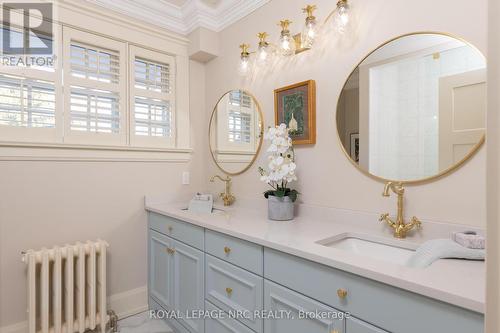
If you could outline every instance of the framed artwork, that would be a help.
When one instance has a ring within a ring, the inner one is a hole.
[[[352,160],[359,164],[359,133],[351,133],[350,136],[350,156]]]
[[[289,129],[289,133],[293,141],[293,145],[310,144],[316,144],[316,89],[314,80],[311,80],[274,90],[275,100],[275,125],[285,123]]]

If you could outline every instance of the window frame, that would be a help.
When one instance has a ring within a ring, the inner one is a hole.
[[[56,125],[52,128],[36,127],[32,127],[0,126],[0,141],[12,143],[14,142],[25,143],[44,144],[63,143],[63,127],[56,124],[61,124],[63,120],[62,90],[62,80],[61,82],[62,70],[61,62],[62,56],[62,49],[60,45],[57,41],[61,39],[62,33],[62,27],[54,23],[53,34],[53,53],[55,57],[54,68],[54,72],[26,67],[17,67],[1,66],[0,71],[2,74],[9,75],[25,79],[40,80],[49,82],[54,84],[55,100],[55,108],[54,113]]]
[[[64,131],[63,142],[71,144],[105,145],[116,146],[128,146],[128,134],[129,130],[127,96],[127,44],[113,39],[78,30],[68,27],[64,27],[63,32],[63,52],[64,112]],[[118,94],[119,102],[119,133],[105,133],[87,132],[71,130],[71,87],[73,86],[110,91]],[[91,47],[94,46],[100,48],[112,50],[119,54],[119,70],[118,83],[108,83],[85,78],[75,78],[71,73],[71,42],[81,43]]]
[[[176,144],[177,128],[176,123],[177,119],[176,104],[176,94],[177,90],[176,79],[176,64],[175,57],[160,52],[154,51],[133,45],[129,45],[129,95],[129,99],[130,147],[137,147],[173,148]],[[136,96],[140,97],[156,99],[166,101],[170,103],[171,119],[171,133],[170,138],[163,137],[141,136],[135,134],[135,102]],[[148,61],[169,65],[171,73],[170,82],[171,91],[167,93],[158,92],[141,89],[135,87],[135,59],[138,58]]]

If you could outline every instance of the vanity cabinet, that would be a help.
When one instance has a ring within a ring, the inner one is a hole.
[[[170,237],[159,233],[153,230],[149,230],[149,294],[164,310],[169,311],[173,310],[179,313],[170,322],[176,320],[176,324],[180,324],[187,332],[194,333],[204,333],[204,320],[195,318],[190,312],[204,309],[204,280],[204,253],[196,248],[192,247]]]
[[[334,268],[320,264],[240,239],[196,226],[170,217],[149,213],[149,300],[151,309],[174,311],[184,314],[190,310],[199,311],[220,311],[226,315],[216,318],[201,319],[179,318],[166,320],[176,333],[397,333],[443,332],[464,333],[484,333],[484,315],[475,312]],[[279,315],[279,319],[271,319],[273,315]],[[287,313],[295,319],[287,319]]]
[[[277,315],[280,319],[266,320],[264,323],[265,333],[344,333],[344,313],[322,304],[314,300],[271,282],[265,280],[264,299],[265,309]]]

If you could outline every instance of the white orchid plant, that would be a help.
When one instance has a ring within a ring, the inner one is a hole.
[[[295,203],[299,192],[288,187],[290,183],[298,179],[295,173],[296,167],[294,159],[292,140],[289,135],[289,131],[285,123],[275,127],[269,127],[268,131],[264,134],[264,139],[271,142],[270,147],[266,150],[269,154],[268,159],[268,170],[264,170],[261,166],[258,170],[261,175],[261,181],[265,182],[274,189],[265,192],[264,195],[267,199],[269,196],[284,197],[288,196]]]

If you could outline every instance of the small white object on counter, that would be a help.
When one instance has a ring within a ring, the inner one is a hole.
[[[486,249],[486,238],[474,231],[466,231],[464,232],[456,232],[452,234],[452,240],[461,245],[467,248],[472,249]]]
[[[212,212],[213,206],[213,198],[211,194],[202,194],[198,193],[189,201],[188,211],[196,213],[203,213],[208,214]]]

